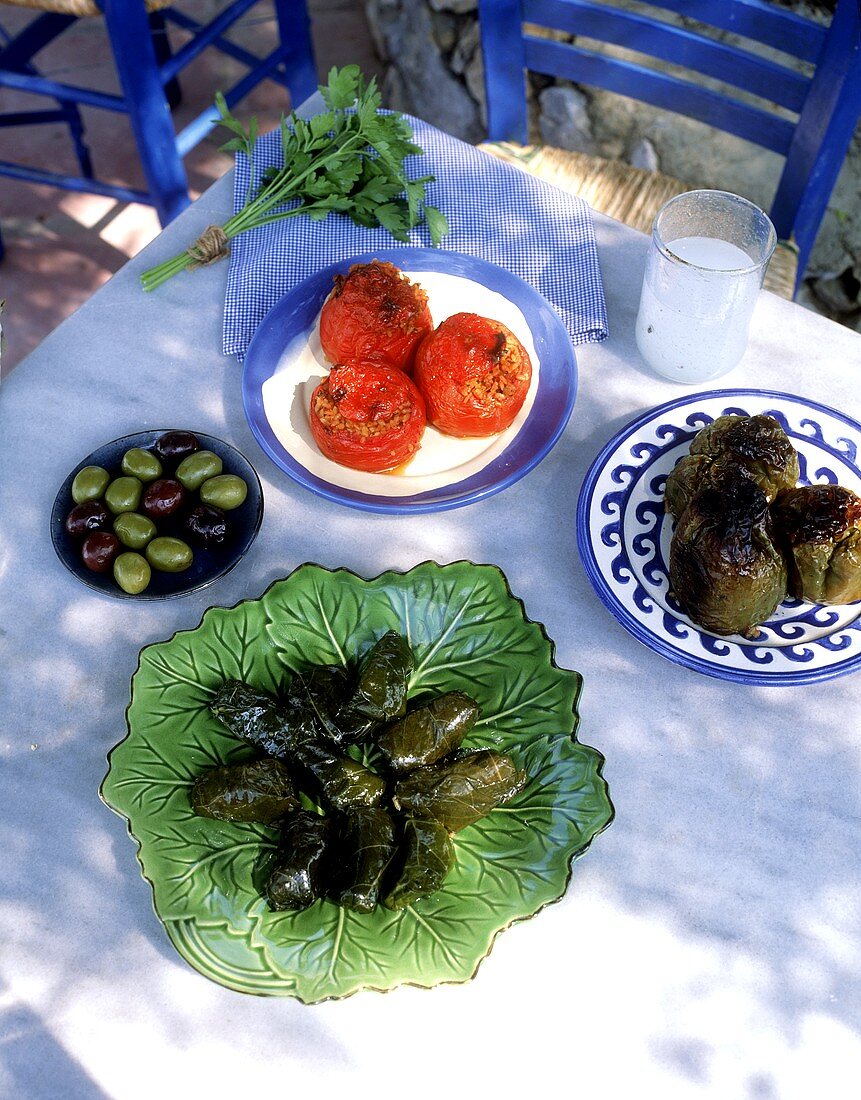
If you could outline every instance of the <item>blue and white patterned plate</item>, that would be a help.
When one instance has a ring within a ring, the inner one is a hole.
[[[840,676],[861,667],[861,604],[821,606],[787,599],[753,639],[717,636],[693,624],[669,595],[667,564],[673,521],[664,511],[663,492],[666,478],[699,430],[723,414],[769,414],[779,421],[800,455],[800,483],[838,483],[861,495],[861,425],[837,411],[789,394],[757,390],[722,390],[696,394],[664,404],[629,423],[604,447],[587,474],[577,505],[577,541],[586,572],[602,602],[633,636],[668,659],[711,676],[756,685],[798,685]]]

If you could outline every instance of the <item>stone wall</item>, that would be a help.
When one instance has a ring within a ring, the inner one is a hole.
[[[697,187],[713,187],[736,191],[768,209],[781,168],[783,158],[695,121],[595,89],[580,89],[567,82],[530,75],[530,140],[621,159],[651,170],[660,169]],[[385,64],[383,91],[386,105],[421,117],[470,142],[480,141],[486,134],[482,60],[477,23],[477,0],[366,0],[366,12],[378,53]],[[831,200],[808,269],[810,288],[829,313],[861,329],[861,133],[859,129]],[[827,21],[828,2],[815,4],[799,0],[791,5],[805,15]],[[625,6],[640,7],[635,0]]]

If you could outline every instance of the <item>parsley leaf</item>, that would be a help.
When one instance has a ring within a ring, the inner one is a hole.
[[[226,239],[273,221],[302,214],[318,221],[332,214],[348,216],[358,225],[385,228],[399,241],[408,242],[410,230],[425,222],[434,246],[450,231],[445,215],[425,202],[426,187],[435,178],[430,175],[409,179],[405,165],[407,158],[422,155],[423,151],[413,140],[411,125],[399,112],[381,112],[381,97],[374,77],[368,82],[356,64],[340,68],[333,67],[320,91],[327,110],[306,121],[293,113],[279,124],[284,166],[255,173],[254,149],[258,133],[258,120],[252,116],[246,129],[231,113],[223,94],[217,93],[216,102],[221,124],[233,135],[222,148],[228,152],[242,152],[249,158],[250,180],[245,206],[220,228]],[[190,265],[189,250],[141,275],[143,287],[149,291]]]
[[[424,214],[431,237],[432,242],[436,247],[440,244],[443,237],[449,233],[449,226],[447,217],[438,209],[434,207],[425,205],[424,208]]]

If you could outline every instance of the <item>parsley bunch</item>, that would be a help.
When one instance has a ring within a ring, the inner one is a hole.
[[[243,151],[250,161],[250,180],[245,206],[221,227],[210,227],[197,243],[176,257],[141,274],[143,289],[151,291],[184,269],[196,267],[227,254],[226,241],[247,230],[301,214],[320,221],[332,213],[344,214],[361,226],[386,228],[398,241],[407,241],[409,230],[424,221],[436,246],[448,231],[447,219],[439,210],[424,203],[426,185],[435,178],[430,175],[408,180],[404,168],[405,157],[424,152],[413,140],[410,124],[398,112],[380,113],[381,98],[373,78],[367,84],[357,65],[331,69],[327,85],[319,88],[328,110],[306,121],[293,114],[280,122],[283,167],[255,171],[254,148],[258,133],[258,120],[252,116],[247,129],[232,115],[221,93],[215,97],[223,125],[236,135],[221,148],[226,152]]]

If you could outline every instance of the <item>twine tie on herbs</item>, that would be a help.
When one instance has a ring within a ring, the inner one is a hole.
[[[229,239],[222,228],[217,225],[210,225],[201,234],[195,243],[186,250],[191,262],[187,264],[187,270],[193,270],[209,264],[230,255]]]

